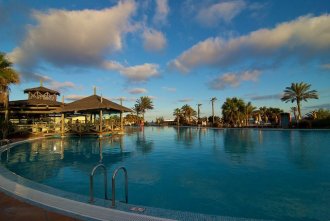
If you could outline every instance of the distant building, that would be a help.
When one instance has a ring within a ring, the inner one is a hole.
[[[289,126],[291,122],[291,118],[290,113],[281,113],[280,116],[280,124],[282,128],[289,128]]]

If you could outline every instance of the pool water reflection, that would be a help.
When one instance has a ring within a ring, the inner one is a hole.
[[[12,171],[22,176],[40,183],[71,192],[89,195],[89,175],[93,167],[101,161],[108,167],[108,177],[111,177],[113,170],[121,165],[128,169],[129,187],[129,203],[171,209],[229,216],[283,220],[330,220],[330,148],[329,131],[307,131],[236,129],[215,130],[211,129],[160,127],[145,127],[144,129],[130,128],[125,135],[102,138],[72,138],[39,140],[14,146],[8,154],[4,153],[1,156],[2,163]],[[97,175],[94,182],[96,196],[103,197],[103,176]],[[118,176],[118,186],[117,199],[124,199],[123,176]]]

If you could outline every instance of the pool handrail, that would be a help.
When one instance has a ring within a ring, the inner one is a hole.
[[[123,170],[124,171],[125,179],[125,202],[127,205],[128,201],[128,178],[127,171],[125,167],[121,167],[117,168],[113,173],[112,180],[112,206],[114,209],[115,205],[115,179],[117,174],[119,170]]]
[[[101,163],[97,165],[93,168],[93,169],[90,175],[90,198],[89,203],[94,203],[94,196],[93,183],[93,179],[95,171],[100,167],[103,168],[104,174],[104,191],[105,197],[103,197],[107,200],[108,199],[107,180],[107,170],[105,165]]]

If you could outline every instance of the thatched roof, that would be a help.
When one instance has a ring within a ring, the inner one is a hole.
[[[132,110],[128,108],[115,103],[111,101],[101,97],[97,95],[91,95],[91,96],[66,104],[62,107],[62,112],[76,112],[93,111],[97,111],[101,109],[104,110],[115,112],[132,112]]]
[[[10,101],[9,104],[11,106],[59,106],[63,103],[51,100],[32,99],[27,99],[29,100],[22,100]]]
[[[42,86],[33,88],[26,89],[25,88],[24,93],[33,92],[39,91],[40,92],[48,92],[52,94],[60,95],[61,94],[57,91],[46,88]]]

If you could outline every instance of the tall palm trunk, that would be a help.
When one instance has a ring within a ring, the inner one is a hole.
[[[3,135],[3,139],[6,139],[8,134],[9,122],[9,94],[7,88],[6,88],[4,92],[4,105],[5,113],[4,120]]]
[[[297,114],[295,109],[293,112],[295,120],[297,120]]]
[[[301,120],[301,112],[300,101],[301,100],[297,99],[297,103],[298,113],[298,120]]]
[[[214,101],[212,99],[212,122],[214,125]]]

